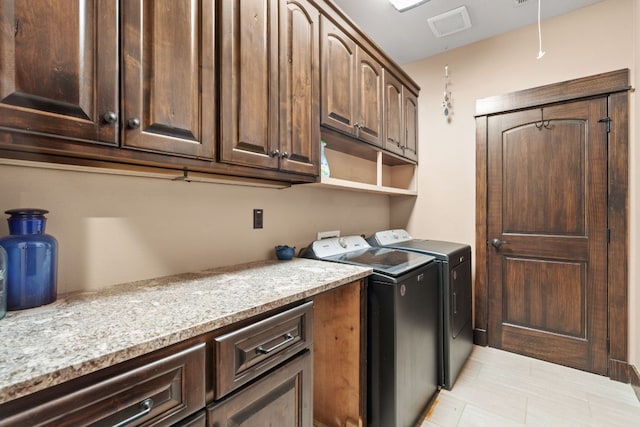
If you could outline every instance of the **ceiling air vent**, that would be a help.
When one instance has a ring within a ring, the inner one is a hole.
[[[467,10],[465,6],[463,6],[427,19],[428,23],[434,35],[439,38],[443,37],[471,28],[471,21]]]

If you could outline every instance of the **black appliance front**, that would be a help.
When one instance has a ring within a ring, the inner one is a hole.
[[[472,310],[472,282],[471,249],[469,245],[445,241],[413,239],[384,245],[384,247],[413,251],[434,256],[438,265],[440,274],[439,295],[440,307],[439,330],[440,349],[439,354],[439,384],[450,390],[471,352],[473,347]],[[378,244],[375,238],[369,239],[372,244]]]
[[[438,375],[438,360],[437,353],[438,343],[437,324],[438,265],[432,262],[404,276],[395,279],[376,274],[370,276],[368,290],[368,301],[367,392],[367,411],[368,425],[374,427],[405,427],[414,426],[420,419],[437,391]]]

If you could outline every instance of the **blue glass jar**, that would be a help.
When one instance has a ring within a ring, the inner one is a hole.
[[[2,246],[0,246],[0,320],[6,315],[6,270],[6,253]]]
[[[57,296],[57,242],[54,237],[44,233],[46,222],[45,214],[49,211],[41,209],[12,209],[4,212],[10,216],[8,222],[10,235],[0,239],[0,244],[7,252],[7,310],[17,310],[35,307],[54,302]]]

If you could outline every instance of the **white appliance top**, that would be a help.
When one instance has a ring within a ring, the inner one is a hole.
[[[386,230],[377,232],[372,236],[379,245],[384,246],[395,244],[402,242],[413,240],[411,236],[406,230],[402,229],[394,229],[390,230]]]
[[[355,235],[351,236],[336,237],[313,241],[312,246],[313,251],[318,258],[323,258],[343,254],[357,250],[366,249],[371,247],[362,236]]]
[[[394,248],[373,247],[360,235],[349,236],[329,238],[315,241],[306,249],[302,251],[302,256],[310,257],[330,261],[372,267],[374,271],[397,277],[415,268],[428,264],[434,260],[434,256],[409,251],[393,249]]]

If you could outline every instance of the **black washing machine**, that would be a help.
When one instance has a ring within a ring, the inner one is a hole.
[[[470,354],[473,346],[472,311],[471,249],[469,245],[443,241],[415,239],[405,230],[384,230],[376,233],[367,240],[373,246],[393,248],[416,252],[434,256],[439,267],[439,300],[440,304],[439,317],[439,384],[447,389],[451,389],[459,373]]]
[[[301,251],[300,256],[328,261],[369,267],[373,269],[373,274],[369,276],[367,290],[367,427],[411,427],[420,421],[438,387],[438,267],[434,256],[390,248],[372,247],[360,236],[346,236],[338,238],[330,238],[316,241]]]

